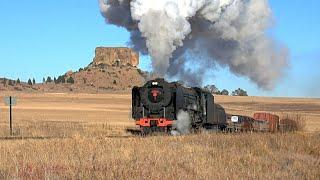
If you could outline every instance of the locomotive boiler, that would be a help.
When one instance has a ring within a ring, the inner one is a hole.
[[[210,93],[200,88],[195,87],[191,88],[185,87],[179,83],[175,82],[170,83],[160,78],[148,81],[141,87],[134,87],[132,90],[132,118],[136,121],[136,125],[140,127],[142,131],[147,133],[155,131],[168,132],[175,128],[175,124],[179,119],[178,115],[182,110],[188,114],[188,120],[190,124],[189,128],[195,130],[200,128],[213,129],[215,128],[220,129],[224,129],[226,126],[226,114],[224,108],[214,102],[214,96]],[[184,122],[184,119],[180,120]]]

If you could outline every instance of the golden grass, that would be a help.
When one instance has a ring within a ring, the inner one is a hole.
[[[219,96],[215,99],[224,106],[229,113],[252,116],[255,111],[266,111],[299,119],[303,131],[314,133],[303,132],[278,134],[257,133],[237,134],[198,134],[176,137],[164,136],[148,137],[144,138],[131,136],[124,131],[128,127],[134,127],[134,122],[129,118],[131,99],[130,94],[37,94],[15,93],[18,98],[18,104],[14,109],[14,136],[10,137],[8,127],[8,110],[0,100],[0,179],[320,179],[320,108],[320,99],[312,99],[270,98],[254,97],[231,97]],[[0,99],[6,94],[0,92]],[[297,114],[302,116],[297,118]]]
[[[188,179],[318,179],[320,175],[320,134],[307,135],[297,134],[197,134],[186,136],[175,137],[119,138],[107,138],[103,137],[87,138],[79,136],[61,139],[46,139],[4,140],[0,141],[0,179],[62,179],[66,178],[73,179]]]

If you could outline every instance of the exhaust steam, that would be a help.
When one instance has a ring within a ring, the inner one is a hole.
[[[177,120],[174,122],[173,127],[174,130],[171,131],[171,134],[174,135],[182,135],[189,134],[190,132],[191,125],[191,121],[189,113],[186,111],[180,110],[177,115]]]
[[[149,54],[152,59],[152,64],[154,71],[162,76],[180,79],[190,85],[201,85],[205,73],[213,70],[218,66],[227,68],[235,75],[246,77],[263,89],[268,90],[273,89],[278,80],[283,74],[285,69],[288,65],[288,49],[269,36],[266,31],[272,26],[272,12],[269,6],[268,0],[149,0],[99,0],[100,8],[102,13],[105,18],[107,23],[126,28],[131,33],[130,42],[131,46],[137,51],[143,54]]]

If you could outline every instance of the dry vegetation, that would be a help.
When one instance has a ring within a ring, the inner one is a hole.
[[[260,112],[258,111],[274,113],[282,117],[289,116],[289,118],[297,120],[303,130],[307,132],[320,132],[320,99],[296,98],[277,98],[255,97],[235,97],[219,96],[215,98],[227,111],[229,113],[242,115],[253,116],[254,112]]]
[[[17,179],[15,178],[50,179],[64,178],[81,179],[123,179],[237,179],[318,179],[320,175],[320,135],[284,134],[202,134],[179,137],[159,137],[137,138],[106,138],[102,137],[86,138],[79,136],[63,139],[49,139],[37,140],[31,139],[11,141],[0,141],[0,178]]]
[[[7,108],[3,106],[2,97],[7,94],[0,93],[0,179],[106,179],[172,179],[319,179],[320,175],[320,100],[314,99],[294,99],[249,97],[245,98],[239,97],[234,98],[220,96],[216,98],[230,113],[250,115],[255,111],[267,111],[274,112],[295,122],[296,127],[302,127],[305,132],[301,132],[270,134],[249,133],[245,134],[197,134],[177,137],[163,136],[141,138],[131,136],[123,131],[127,127],[133,127],[135,123],[129,118],[130,110],[130,94],[31,94],[19,93],[14,95],[18,97],[18,104],[14,109],[14,138],[8,135],[8,117]]]
[[[280,117],[280,129],[282,132],[286,132],[303,131],[305,129],[306,125],[306,120],[305,116],[304,116],[300,114],[285,114]]]

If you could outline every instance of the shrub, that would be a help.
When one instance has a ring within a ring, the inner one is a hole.
[[[60,75],[56,81],[57,85],[59,83],[65,83],[65,77],[66,76],[62,75],[61,76]]]
[[[47,83],[51,83],[53,81],[51,77],[49,76],[48,75],[46,82]]]
[[[306,120],[305,116],[304,116],[300,114],[287,114],[283,115],[280,121],[280,131],[285,132],[296,131],[300,131],[304,130],[304,129],[306,125]]]
[[[221,96],[222,95],[228,96],[229,95],[229,91],[225,89],[224,88],[221,92]]]
[[[74,84],[75,81],[74,80],[72,77],[70,77],[67,79],[67,83]]]
[[[28,85],[32,85],[32,83],[31,79],[28,79]]]

